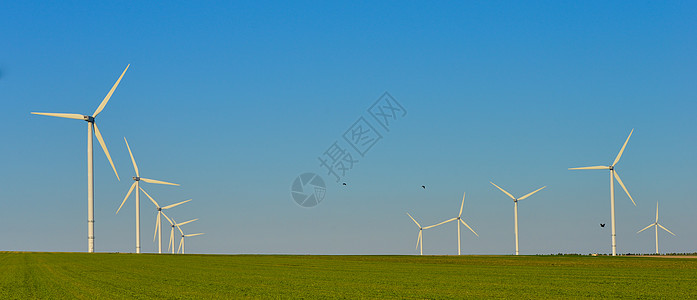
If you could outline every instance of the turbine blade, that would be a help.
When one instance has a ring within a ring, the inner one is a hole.
[[[181,235],[184,235],[183,231],[181,229],[180,225],[176,224],[175,223],[175,227],[180,231]]]
[[[656,216],[656,220],[655,220],[657,224],[658,220],[658,203],[657,201]]]
[[[614,176],[618,182],[629,197],[633,204],[636,206],[636,204],[632,197],[629,193],[627,189],[620,178],[616,170],[615,169]]]
[[[125,137],[124,138],[124,142],[125,140],[129,153],[130,157],[132,161],[133,166],[137,177],[139,177],[139,171],[136,163],[133,156],[129,145]]]
[[[545,188],[547,186],[544,186],[540,188],[518,199],[518,200],[522,200],[528,197]]]
[[[103,109],[106,105],[115,90],[120,82],[125,73],[130,65],[129,63],[126,68],[113,86],[109,92],[100,104],[98,108],[95,111],[92,117],[97,117],[97,116]]]
[[[131,186],[126,196],[122,202],[119,208],[116,213],[117,215],[118,213],[130,195],[134,188],[136,184],[136,182],[134,182]]]
[[[85,116],[79,114],[67,113],[47,113],[35,112],[31,112],[31,114],[40,115],[51,116],[65,118],[81,120],[85,120]]]
[[[421,228],[420,224],[408,213],[407,214],[416,224],[419,228]]]
[[[460,219],[461,222],[469,229],[478,237],[478,234],[465,222],[463,221],[465,220]]]
[[[161,184],[170,185],[179,186],[179,184],[172,183],[156,180],[144,178],[141,178],[141,180],[146,182],[149,183]]]
[[[422,229],[426,229],[436,227],[441,225],[452,221],[457,220],[457,218],[454,218],[447,220],[434,225],[429,226]]]
[[[173,247],[174,231],[173,231],[174,229],[172,228],[169,240],[168,251],[170,251],[170,248],[173,252]]]
[[[186,237],[190,237],[197,236],[205,234],[206,233],[194,233],[196,234],[191,234],[183,235]]]
[[[514,200],[516,200],[516,198],[514,197],[508,192],[502,188],[492,182],[489,182],[503,192],[507,195]]]
[[[160,212],[168,221],[170,224],[171,225],[175,225],[175,222],[167,216],[164,212]]]
[[[160,213],[158,210],[158,214],[156,218],[155,231],[153,238],[153,242],[154,242],[157,236],[158,228],[159,230],[160,220]]]
[[[184,225],[195,221],[199,219],[193,219],[182,223],[176,223],[174,224],[178,226],[182,226]]]
[[[652,224],[651,224],[646,227],[643,229],[637,232],[637,234],[657,224],[654,224],[656,223]]]
[[[589,167],[580,167],[570,168],[567,170],[606,170],[611,168],[608,166],[591,166]]]
[[[140,190],[144,192],[143,193],[154,203],[152,204],[155,204],[157,208],[160,208],[159,204],[141,187],[140,186]]]
[[[612,166],[614,166],[618,163],[629,140],[633,132],[633,130],[632,128],[628,137],[622,147],[616,158],[613,163]]]
[[[462,201],[461,206],[458,217],[460,217],[461,216],[464,204],[465,197],[465,193],[463,191],[463,197]]]
[[[657,224],[659,227],[670,233],[675,236],[676,236],[676,235],[666,228],[660,224]]]
[[[418,236],[416,244],[416,249],[418,249],[420,241],[421,241],[422,231],[423,230],[420,230]]]
[[[163,207],[161,208],[163,209],[167,209],[178,206],[179,205],[190,201],[193,199],[188,199],[190,200],[187,200],[174,204]]]
[[[100,132],[96,123],[95,121],[93,124],[95,131],[95,135],[111,165],[112,168],[118,180],[120,181],[120,178],[116,170],[113,162],[106,145]]]

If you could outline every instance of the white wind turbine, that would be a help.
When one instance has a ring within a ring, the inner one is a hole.
[[[175,226],[183,236],[183,232],[180,227],[184,225],[195,221],[199,219],[194,219],[184,222],[180,223],[176,223],[173,219],[169,218],[163,211],[162,214],[167,220],[170,224],[171,228],[169,244],[168,249],[169,251],[171,248],[171,254],[175,254],[174,246],[175,247],[176,246],[175,235],[174,236]]]
[[[192,199],[187,200],[173,204],[164,207],[160,207],[158,203],[143,189],[141,187],[141,190],[151,201],[156,207],[158,212],[157,213],[155,231],[153,239],[154,242],[157,237],[158,241],[158,253],[162,254],[161,249],[162,244],[161,241],[161,215],[163,214],[163,210],[169,209],[185,203],[191,201]]]
[[[466,226],[469,229],[478,237],[478,234],[465,222],[461,218],[461,216],[464,204],[465,197],[465,193],[463,193],[463,197],[460,210],[458,216],[458,217],[453,218],[431,226],[430,226],[426,228],[430,228],[438,226],[452,221],[456,221],[457,225],[458,233],[458,255],[462,254],[461,253],[460,240],[460,222]]]
[[[422,238],[422,230],[431,228],[435,226],[435,225],[424,227],[422,228],[420,224],[408,213],[406,213],[414,222],[419,227],[419,231],[418,235],[416,248],[420,248],[420,255],[423,255]]]
[[[93,253],[95,248],[94,241],[94,192],[93,139],[93,131],[97,138],[119,181],[120,179],[116,170],[105,143],[95,121],[95,119],[104,108],[130,65],[129,63],[118,79],[106,96],[92,115],[85,115],[69,113],[49,113],[31,112],[31,114],[51,116],[72,119],[83,120],[88,123],[87,140],[87,157],[88,211],[88,252]]]
[[[615,217],[614,179],[616,179],[621,186],[629,197],[633,204],[636,206],[635,202],[620,178],[615,169],[615,165],[618,163],[633,132],[632,128],[628,137],[617,156],[612,165],[608,166],[597,166],[585,167],[569,168],[569,170],[610,170],[610,182],[611,216],[611,226],[612,248],[612,255],[615,256],[616,254],[616,240]]]
[[[655,226],[655,232],[656,250],[656,254],[659,254],[658,239],[658,227],[662,228],[663,229],[669,233],[675,236],[676,235],[660,224],[658,222],[658,203],[657,201],[656,214],[656,218],[654,223],[637,232],[637,234],[653,226]]]
[[[184,245],[185,237],[191,237],[201,235],[205,234],[204,233],[186,234],[185,235],[179,226],[176,228],[178,228],[181,234],[180,244],[179,245],[177,253],[185,254],[184,251]]]
[[[136,176],[132,177],[134,181],[116,213],[117,214],[125,203],[129,197],[134,188],[136,189],[135,193],[136,219],[136,253],[141,253],[140,236],[140,195],[139,191],[143,189],[140,187],[139,182],[142,181],[149,183],[152,183],[178,186],[180,184],[176,184],[162,181],[144,178],[140,177],[138,168],[131,151],[130,147],[127,142],[126,138],[124,137],[129,153],[130,157],[132,161]]]
[[[519,255],[518,230],[518,202],[519,200],[523,200],[534,194],[539,191],[546,187],[547,186],[544,186],[526,195],[519,198],[514,197],[508,192],[492,182],[489,182],[507,195],[514,200],[514,218],[515,244],[516,248],[515,249],[515,255]]]

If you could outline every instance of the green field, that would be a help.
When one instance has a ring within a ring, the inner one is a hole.
[[[73,299],[152,298],[172,299],[179,298],[353,298],[626,298],[663,298],[684,299],[697,297],[697,258],[555,256],[326,256],[244,255],[191,255],[46,253],[0,252],[0,299],[15,299],[38,298],[44,299],[67,298]]]

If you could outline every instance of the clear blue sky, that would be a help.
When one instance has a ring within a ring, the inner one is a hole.
[[[207,234],[186,241],[189,252],[207,253],[413,254],[418,230],[405,211],[427,225],[456,216],[462,193],[467,192],[463,217],[481,236],[462,231],[462,254],[513,254],[513,202],[489,184],[491,180],[518,196],[545,185],[546,189],[520,203],[520,253],[610,253],[610,228],[597,225],[610,222],[609,187],[607,171],[567,171],[571,167],[611,163],[632,128],[636,129],[617,168],[637,203],[635,208],[621,190],[616,190],[618,252],[653,252],[653,232],[634,233],[653,222],[656,201],[660,201],[660,222],[679,236],[660,235],[661,252],[697,252],[696,129],[693,116],[697,108],[697,5],[693,2],[505,2],[431,3],[417,1],[328,3],[324,2],[173,2],[166,5],[148,3],[42,2],[7,1],[0,4],[0,129],[2,166],[0,176],[0,250],[86,251],[86,131],[84,122],[28,114],[33,111],[92,114],[127,64],[132,64],[98,121],[122,180],[118,182],[95,141],[96,251],[134,252],[134,201],[130,199],[118,216],[114,214],[132,182],[133,171],[123,139],[128,137],[143,176],[183,184],[179,187],[143,185],[161,203],[195,199],[169,212],[178,220],[201,218],[184,229]],[[326,200],[314,208],[301,208],[291,199],[290,184],[302,172],[323,172],[317,159],[387,90],[408,112],[346,175],[347,186],[337,185],[322,173],[328,184]],[[454,223],[424,232],[424,254],[457,254]],[[142,202],[143,251],[151,252],[155,213],[151,203]]]

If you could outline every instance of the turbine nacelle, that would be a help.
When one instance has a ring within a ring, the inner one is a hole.
[[[83,116],[84,120],[90,123],[94,123],[94,119],[95,120],[93,116]]]
[[[141,179],[141,178],[137,176],[134,176],[132,177],[134,181],[140,181]]]

